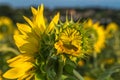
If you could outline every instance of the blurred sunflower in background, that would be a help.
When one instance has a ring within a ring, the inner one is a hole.
[[[107,38],[110,38],[114,36],[114,35],[118,30],[118,25],[116,23],[113,22],[109,23],[106,27],[105,34]]]
[[[91,38],[93,38],[95,42],[94,45],[94,52],[96,53],[100,53],[101,51],[105,46],[105,39],[106,41],[105,31],[103,26],[99,25],[99,22],[93,23],[92,19],[90,19],[85,23],[84,27],[87,29],[88,28],[93,30],[93,33],[91,33]]]
[[[10,38],[10,37],[13,33],[14,28],[12,20],[10,18],[3,16],[1,17],[0,18],[0,40],[6,40],[6,38]]]

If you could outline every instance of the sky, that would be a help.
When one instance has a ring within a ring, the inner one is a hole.
[[[53,9],[51,8],[62,7],[84,7],[82,8],[87,7],[98,7],[107,8],[120,9],[120,0],[0,0],[0,5],[7,4],[15,8],[24,7],[37,6],[41,4],[42,2],[45,6],[46,7],[50,8]]]

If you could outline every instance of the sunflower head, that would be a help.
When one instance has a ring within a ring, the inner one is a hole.
[[[77,22],[76,23],[71,20],[71,21],[66,20],[66,22],[64,23],[59,23],[61,24],[57,25],[56,32],[56,37],[55,48],[57,51],[57,55],[62,55],[67,56],[72,60],[74,61],[84,56],[84,54],[88,53],[89,55],[90,46],[88,42],[89,42],[89,38],[87,34],[87,31],[83,28],[83,24],[80,22],[81,23]]]
[[[80,46],[82,42],[81,43],[82,39],[81,41],[82,37],[81,34],[79,30],[78,28],[77,30],[77,25],[78,27],[77,23],[75,26],[75,23],[74,23],[67,22],[62,24],[58,25],[60,26],[58,30],[56,31],[60,31],[58,33],[60,34],[56,34],[57,36],[56,35],[57,39],[56,41],[57,41],[55,44],[55,48],[57,49],[57,53],[60,54],[68,54],[74,56],[79,56],[79,55],[81,52],[81,46]]]
[[[86,21],[84,28],[87,29],[91,29],[92,31],[90,34],[91,37],[94,42],[94,52],[99,53],[101,52],[101,48],[102,50],[105,46],[105,31],[103,27],[104,26],[99,25],[99,22],[93,23],[92,19],[89,19],[87,23]]]
[[[8,61],[10,67],[11,67],[3,76],[6,78],[10,79],[27,80],[43,80],[42,77],[46,77],[44,76],[50,73],[45,73],[45,75],[41,72],[46,72],[48,71],[46,70],[49,65],[47,63],[52,62],[50,61],[49,60],[53,51],[52,52],[54,45],[54,31],[53,33],[56,24],[58,23],[59,17],[59,13],[57,13],[50,23],[51,24],[46,24],[45,22],[45,18],[43,14],[44,8],[44,6],[42,5],[37,8],[39,9],[36,9],[32,7],[31,8],[33,15],[31,19],[28,18],[24,16],[26,23],[17,23],[17,26],[19,31],[15,32],[14,37],[15,44],[16,44],[21,54],[20,54],[13,58],[9,60]],[[41,79],[38,75],[38,77],[36,77],[37,74],[41,75]],[[41,68],[42,66],[42,70]],[[44,67],[46,68],[43,68]]]
[[[12,34],[13,34],[13,27],[14,29],[13,25],[12,20],[7,17],[2,16],[1,18],[0,16],[0,40],[1,40],[6,38]]]
[[[55,47],[57,48],[58,52],[58,53],[62,53],[69,54],[75,56],[79,56],[79,53],[81,53],[81,46],[80,48],[81,43],[81,39],[80,32],[79,32],[73,28],[68,28],[64,30],[59,34],[59,38],[58,42],[55,43]]]
[[[118,25],[116,23],[112,22],[108,24],[106,28],[105,33],[106,37],[109,38],[113,37],[114,34],[116,34],[114,33],[118,31]]]

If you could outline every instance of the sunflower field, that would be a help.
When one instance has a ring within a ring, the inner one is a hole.
[[[62,13],[61,11],[56,9],[53,13],[46,14],[46,10],[47,11],[51,12],[45,8],[43,4],[42,4],[37,7],[32,7],[26,11],[27,10],[21,11],[23,10],[18,9],[14,16],[8,16],[8,14],[4,15],[5,16],[0,16],[0,80],[119,80],[120,78],[120,26],[115,20],[109,21],[104,24],[96,18],[88,16],[79,17],[78,19],[75,19],[76,16],[80,16],[74,10],[66,11],[65,12],[67,13]],[[69,14],[69,13],[73,13],[74,14]],[[11,13],[9,12],[9,14],[13,14]],[[5,12],[4,9],[3,12]],[[76,14],[78,15],[73,15]]]

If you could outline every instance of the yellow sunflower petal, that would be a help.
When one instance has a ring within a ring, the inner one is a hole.
[[[23,45],[29,42],[25,40],[24,39],[28,36],[20,35],[14,35],[14,39],[16,44],[18,48]]]
[[[25,45],[24,43],[24,46],[19,47],[19,49],[21,52],[22,53],[30,53],[28,54],[36,53],[38,49],[37,50],[35,46],[32,46],[34,45],[30,43],[26,43]]]
[[[20,32],[24,35],[33,37],[37,39],[38,38],[36,34],[37,33],[34,33],[32,28],[26,24],[17,23],[18,28]]]
[[[47,29],[46,32],[47,33],[51,32],[53,30],[55,26],[56,23],[57,25],[59,18],[60,14],[58,12],[56,16],[55,14],[55,16],[52,20]]]
[[[97,29],[99,26],[100,28],[100,26],[99,22],[95,22],[97,23],[93,24],[93,27]]]
[[[25,62],[22,64],[18,66],[20,67],[16,67],[9,70],[3,75],[3,77],[11,79],[15,79],[20,77],[24,75],[25,75],[26,72],[34,66],[29,62]]]
[[[41,35],[45,30],[46,29],[45,22],[43,14],[44,6],[42,5],[38,7],[38,10],[34,10],[36,9],[32,8],[33,15],[34,15],[32,19],[33,25],[31,26],[35,32],[40,38],[41,36]],[[27,21],[27,22],[31,24],[31,21],[25,17]]]
[[[30,79],[34,76],[32,75],[29,76],[25,79],[28,80],[32,80]]]
[[[37,10],[35,8],[31,7],[31,10],[34,16],[35,15],[37,14]]]
[[[26,35],[27,33],[31,33],[32,31],[30,27],[28,25],[24,24],[17,23],[18,28],[22,34]]]
[[[88,27],[91,27],[93,23],[91,19],[89,19],[88,22]]]
[[[17,46],[21,52],[22,53],[29,53],[29,54],[37,52],[39,47],[38,48],[38,43],[37,39],[33,38],[35,37],[30,37],[23,35],[14,35],[15,42]]]
[[[21,58],[22,55],[19,55],[11,59],[7,60],[7,63],[10,63],[15,61],[20,58]]]
[[[24,75],[24,71],[20,70],[20,68],[13,68],[9,70],[2,76],[9,79],[15,79],[23,75]]]
[[[25,39],[29,42],[25,44],[19,48],[22,52],[23,50],[23,53],[30,53],[28,54],[36,53],[39,49],[39,44],[37,40],[37,39],[34,38],[34,37],[30,37],[27,39]]]
[[[40,29],[42,34],[45,30],[46,29],[45,22],[43,14],[44,6],[42,5],[38,7],[38,12],[35,18],[35,20],[34,22],[33,20],[34,24],[38,24],[35,26],[39,28],[39,31]]]
[[[31,74],[26,74],[22,76],[17,79],[18,80],[26,80],[24,79],[30,75]]]
[[[33,27],[33,24],[31,20],[25,16],[22,17],[28,22],[31,27]]]
[[[32,63],[32,59],[31,56],[24,56],[18,55],[21,56],[17,59],[13,61],[8,65],[11,67],[18,67],[22,64],[27,61],[31,61]],[[12,58],[12,60],[13,60],[13,59]],[[8,62],[8,61],[7,60],[7,62]],[[10,62],[10,61],[9,60],[9,62]]]

